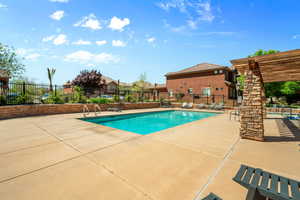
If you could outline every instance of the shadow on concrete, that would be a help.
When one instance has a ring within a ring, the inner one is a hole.
[[[279,132],[280,136],[265,136],[265,141],[268,142],[292,142],[299,141],[300,143],[300,121],[298,120],[291,120],[284,118],[282,119],[275,119],[275,121],[279,130]]]

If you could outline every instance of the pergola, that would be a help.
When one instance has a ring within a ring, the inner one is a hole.
[[[241,123],[240,134],[241,138],[251,139],[253,140],[264,141],[264,127],[263,120],[266,113],[264,107],[265,102],[264,83],[270,82],[291,81],[300,81],[300,49],[293,50],[262,56],[251,57],[233,60],[231,62],[234,68],[238,70],[239,73],[245,75],[245,81],[243,95],[243,100],[241,108]]]

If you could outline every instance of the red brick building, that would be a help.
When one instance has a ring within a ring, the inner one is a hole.
[[[196,103],[217,103],[222,102],[231,104],[236,99],[235,80],[235,76],[236,72],[228,67],[212,64],[206,63],[202,63],[176,72],[171,72],[166,74],[166,83],[167,89],[171,98],[177,98],[181,96],[183,101],[193,101]]]

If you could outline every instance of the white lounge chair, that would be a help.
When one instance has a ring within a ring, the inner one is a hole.
[[[224,108],[224,103],[220,103],[213,108],[216,110],[223,110]]]
[[[187,108],[192,109],[193,107],[193,103],[188,103],[187,106]]]
[[[182,108],[187,108],[188,104],[189,103],[185,102],[182,104]]]
[[[204,104],[198,104],[197,103],[196,108],[201,109],[205,109],[206,107],[206,105]]]

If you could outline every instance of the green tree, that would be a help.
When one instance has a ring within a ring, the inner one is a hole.
[[[152,84],[147,81],[147,78],[146,73],[142,73],[139,77],[139,80],[134,82],[132,87],[132,91],[140,93],[139,94],[139,101],[144,101],[144,93],[147,88],[152,86]]]
[[[148,83],[150,82],[147,82],[147,78],[146,73],[142,73],[139,77],[138,81],[135,81],[133,84],[133,90],[135,91],[139,91],[143,92],[146,88],[147,87],[152,84]]]
[[[275,50],[268,50],[266,51],[261,49],[257,51],[253,54],[248,56],[249,57],[261,56],[266,55],[272,54],[280,52],[281,51]]]
[[[272,104],[273,102],[273,98],[271,97],[277,97],[277,98],[282,96],[282,94],[281,89],[284,83],[285,82],[270,82],[272,83],[267,83],[264,85],[265,89],[265,94],[268,99],[269,97]]]
[[[280,91],[285,95],[287,95],[288,96],[297,94],[300,90],[300,82],[292,81],[286,81],[288,82],[284,82],[282,86]]]
[[[18,77],[23,74],[25,70],[25,66],[21,63],[20,59],[17,55],[15,49],[6,45],[3,45],[1,42],[0,45],[0,68],[1,70],[5,70],[11,78],[15,78]]]
[[[53,78],[55,74],[56,70],[57,69],[51,68],[47,68],[47,71],[49,83],[50,90],[52,93],[53,89],[53,83],[52,85],[53,81]]]

